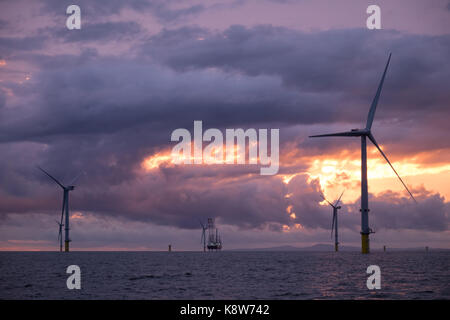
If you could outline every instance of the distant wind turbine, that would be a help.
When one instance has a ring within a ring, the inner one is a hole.
[[[369,223],[368,214],[369,210],[368,203],[368,193],[367,170],[367,147],[366,138],[368,138],[376,147],[395,173],[413,200],[416,201],[414,197],[393,166],[379,146],[371,132],[371,129],[375,113],[385,77],[389,64],[392,55],[390,54],[380,82],[368,114],[366,125],[365,129],[353,129],[350,131],[344,132],[309,136],[312,137],[324,137],[333,136],[356,137],[361,137],[361,231],[362,253],[365,254],[370,252],[369,234],[374,232],[369,227]]]
[[[59,226],[58,240],[60,247],[60,252],[62,252],[62,227],[65,225],[62,223],[63,216],[61,216],[61,222],[57,221],[56,221]]]
[[[338,210],[341,209],[341,206],[338,206],[344,192],[344,190],[334,205],[330,202],[322,195],[321,195],[324,200],[333,208],[333,216],[332,221],[331,236],[331,238],[333,234],[333,230],[334,228],[335,240],[335,251],[338,252],[338,244],[339,246],[338,237]]]
[[[206,251],[206,233],[205,233],[208,228],[200,221],[201,227],[202,225],[202,229],[201,244],[203,241],[203,247],[205,253]]]
[[[52,176],[42,168],[38,166],[38,168],[56,183],[63,189],[63,200],[62,211],[61,222],[58,222],[59,226],[60,248],[62,250],[61,236],[62,230],[62,226],[65,226],[64,231],[65,229],[65,247],[64,251],[69,253],[69,242],[71,242],[69,235],[69,192],[75,189],[74,182],[80,177],[81,173],[76,176],[68,186],[62,185],[57,179]],[[62,223],[64,214],[65,216],[65,224]]]

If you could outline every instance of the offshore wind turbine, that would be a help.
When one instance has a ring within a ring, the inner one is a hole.
[[[416,201],[414,197],[410,191],[377,143],[371,131],[373,120],[384,81],[391,57],[390,53],[380,82],[374,98],[370,107],[365,128],[363,129],[355,129],[345,132],[326,134],[309,136],[312,137],[324,137],[333,136],[356,137],[361,137],[361,220],[361,233],[362,253],[365,254],[370,253],[369,234],[374,232],[369,227],[369,221],[368,214],[369,210],[368,203],[368,192],[367,169],[367,138],[372,142],[382,155],[395,173],[413,200]]]
[[[73,183],[77,180],[81,173],[76,176],[68,186],[65,186],[43,169],[38,166],[38,168],[43,172],[63,189],[63,200],[62,211],[61,222],[58,222],[59,226],[60,245],[60,249],[62,252],[62,245],[61,241],[62,237],[61,232],[62,234],[62,227],[64,224],[65,238],[65,246],[64,251],[69,253],[69,242],[71,242],[69,235],[69,192],[75,189]],[[65,222],[63,225],[63,216],[65,216]]]
[[[338,237],[338,210],[342,207],[338,205],[341,199],[344,192],[345,191],[343,191],[338,199],[335,203],[334,205],[330,202],[322,195],[321,195],[324,200],[333,208],[333,216],[332,220],[331,237],[332,237],[334,230],[335,238],[335,251],[338,252],[338,244],[339,246]]]
[[[202,231],[201,242],[203,242],[203,247],[205,253],[206,251],[206,233],[205,233],[208,228],[200,221],[200,223],[202,227]]]

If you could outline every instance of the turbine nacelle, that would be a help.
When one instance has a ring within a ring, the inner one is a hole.
[[[344,190],[334,204],[329,201],[325,198],[323,194],[321,194],[321,197],[333,208],[337,210],[337,209],[341,209],[341,206],[338,206],[341,200],[343,193],[344,195],[345,190]]]
[[[370,129],[364,128],[366,129],[351,129],[351,131],[349,132],[356,133],[361,136],[366,135],[366,136],[370,135],[371,132]]]

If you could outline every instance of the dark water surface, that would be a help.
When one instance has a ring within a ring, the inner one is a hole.
[[[61,253],[55,252],[0,252],[0,299],[6,299],[368,299],[450,299],[450,252],[378,252],[365,255],[355,252],[225,252],[212,253],[194,252],[80,252]],[[378,265],[381,269],[381,290],[371,291],[366,288],[366,270],[369,265]],[[73,264],[81,268],[81,290],[68,290],[66,286],[66,267]]]

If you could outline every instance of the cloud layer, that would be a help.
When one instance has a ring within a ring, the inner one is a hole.
[[[57,186],[34,167],[39,164],[67,183],[80,172],[84,172],[71,199],[71,209],[97,217],[189,230],[198,228],[198,221],[213,217],[233,230],[257,230],[284,234],[287,229],[297,233],[322,232],[330,228],[330,208],[320,204],[320,194],[325,191],[319,179],[312,177],[310,170],[315,160],[325,155],[338,158],[343,148],[358,157],[358,143],[343,139],[310,141],[308,134],[339,131],[362,126],[389,52],[393,55],[376,118],[374,133],[392,160],[412,159],[419,154],[448,154],[450,147],[446,122],[448,118],[450,70],[447,61],[450,54],[450,34],[422,35],[391,30],[376,32],[355,28],[308,32],[284,26],[231,24],[223,29],[208,28],[187,22],[180,26],[181,20],[226,8],[192,3],[183,7],[176,3],[134,1],[125,6],[122,2],[99,7],[93,2],[82,3],[82,8],[103,15],[100,21],[89,20],[80,32],[69,32],[52,24],[59,11],[49,2],[40,7],[46,25],[22,35],[0,34],[1,60],[6,62],[0,68],[0,224],[14,215],[20,225],[20,215],[58,216],[62,193]],[[280,176],[260,177],[258,168],[250,166],[175,166],[163,160],[157,168],[146,170],[142,163],[146,158],[167,152],[171,149],[170,133],[177,128],[192,130],[193,120],[202,120],[206,128],[280,128],[281,150]],[[419,202],[418,206],[387,185],[385,192],[370,195],[371,223],[379,230],[408,230],[416,232],[441,232],[444,240],[449,227],[449,206],[442,192],[415,185],[414,189]],[[359,233],[359,205],[357,200],[344,201],[341,224],[355,233]],[[162,26],[157,32],[148,32],[146,25],[134,20],[127,10],[152,12]],[[16,29],[12,21],[1,20],[5,28]],[[285,174],[297,174],[288,183],[283,180]],[[226,11],[240,4],[228,4]],[[429,162],[447,162],[428,158]],[[347,185],[357,191],[358,185]]]

